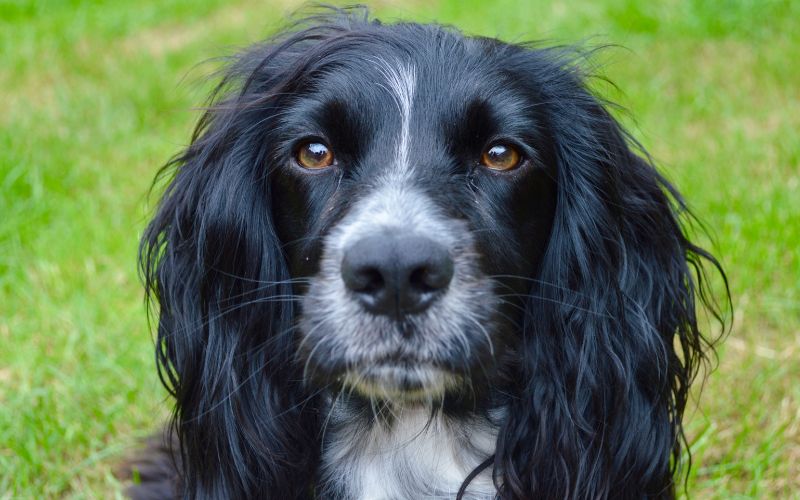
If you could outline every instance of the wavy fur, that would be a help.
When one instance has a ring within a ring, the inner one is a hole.
[[[318,488],[328,385],[308,383],[299,351],[299,303],[318,270],[322,237],[347,213],[349,204],[332,205],[329,215],[308,221],[335,191],[297,181],[307,212],[287,215],[286,182],[279,168],[287,137],[284,115],[297,107],[297,97],[318,92],[313,80],[350,64],[357,53],[414,58],[434,57],[422,49],[431,47],[505,75],[502,80],[535,105],[521,109],[538,123],[535,147],[552,204],[540,211],[548,226],[529,246],[521,225],[500,216],[480,222],[492,236],[476,243],[487,275],[513,274],[511,299],[507,317],[514,320],[503,356],[495,357],[496,373],[484,380],[472,407],[498,406],[505,409],[494,452],[462,485],[462,493],[482,467],[492,471],[498,498],[674,498],[677,478],[688,471],[682,422],[692,382],[712,350],[712,338],[700,332],[696,309],[705,308],[722,322],[723,312],[707,289],[704,266],[724,274],[715,258],[689,240],[683,224],[691,218],[680,195],[656,170],[649,159],[589,90],[571,51],[504,44],[495,40],[465,38],[452,28],[411,24],[384,25],[368,19],[366,9],[334,10],[305,19],[286,32],[235,57],[186,148],[159,175],[170,180],[156,212],[141,241],[141,267],[149,299],[158,306],[157,363],[161,380],[175,399],[174,429],[180,445],[174,457],[180,471],[174,491],[148,490],[146,483],[132,489],[132,496],[171,495],[188,498],[313,498]],[[491,257],[508,251],[520,255],[524,271],[493,266]],[[359,142],[362,135],[341,130],[343,141]],[[502,188],[486,186],[487,195],[503,200]],[[319,246],[296,244],[305,234]],[[345,175],[341,189],[356,189]],[[449,414],[455,421],[465,416],[460,410]],[[458,213],[459,197],[448,208]]]

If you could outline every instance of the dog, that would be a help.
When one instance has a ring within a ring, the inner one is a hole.
[[[266,42],[247,49],[232,60],[187,148],[161,171],[169,182],[141,242],[141,267],[149,298],[157,308],[157,361],[160,377],[176,402],[172,426],[133,467],[138,482],[128,492],[135,498],[505,499],[674,498],[688,466],[682,419],[693,380],[713,353],[716,337],[700,331],[696,309],[706,310],[724,324],[724,312],[709,289],[705,268],[725,276],[716,258],[690,240],[684,227],[692,219],[678,191],[655,169],[652,160],[607,110],[609,104],[589,92],[577,52],[467,36],[441,25],[377,22],[362,7],[315,14]]]

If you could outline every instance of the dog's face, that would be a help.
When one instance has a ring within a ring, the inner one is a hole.
[[[236,57],[185,151],[170,162],[174,175],[142,240],[141,265],[148,293],[159,305],[157,356],[161,378],[174,396],[187,496],[253,498],[268,490],[281,499],[308,496],[316,479],[326,412],[335,394],[346,394],[358,411],[377,399],[440,410],[456,421],[498,413],[493,470],[500,498],[605,498],[621,491],[631,498],[670,496],[683,451],[681,419],[693,379],[711,344],[697,326],[696,305],[721,314],[704,286],[703,261],[722,271],[714,257],[691,242],[681,226],[686,209],[677,191],[655,169],[586,85],[573,51],[516,45],[466,36],[438,25],[384,24],[368,21],[357,9],[314,18]]]
[[[299,347],[307,376],[326,383],[337,379],[367,396],[407,400],[440,398],[446,390],[474,389],[476,378],[490,376],[515,336],[521,296],[530,285],[548,238],[555,204],[555,168],[545,117],[538,113],[535,83],[526,81],[487,41],[473,41],[474,46],[452,51],[424,44],[409,54],[397,49],[389,41],[373,40],[369,56],[363,56],[364,47],[338,51],[327,66],[317,67],[283,111],[267,142],[280,146],[269,154],[274,164],[273,189],[279,235],[285,245],[293,275],[311,278],[303,292]]]

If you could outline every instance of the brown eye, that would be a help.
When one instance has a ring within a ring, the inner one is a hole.
[[[334,158],[332,151],[324,144],[320,142],[315,142],[311,141],[302,144],[296,153],[296,161],[303,167],[309,169],[321,169],[329,166],[333,164]]]
[[[521,156],[518,150],[513,146],[505,144],[495,143],[482,153],[481,163],[485,166],[493,170],[503,171],[510,170],[517,167],[521,161]]]

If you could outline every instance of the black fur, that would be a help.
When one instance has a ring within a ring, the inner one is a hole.
[[[313,17],[235,57],[185,151],[168,164],[160,176],[172,176],[157,212],[142,239],[141,266],[149,296],[158,308],[157,362],[161,379],[176,401],[174,424],[180,445],[175,454],[179,481],[136,485],[130,494],[198,498],[313,498],[320,459],[324,385],[305,384],[297,349],[298,300],[319,269],[324,237],[369,186],[371,158],[363,156],[380,139],[381,117],[392,104],[362,76],[369,71],[369,55],[417,62],[428,105],[423,125],[443,132],[411,150],[411,160],[430,165],[420,183],[451,216],[467,221],[476,238],[483,271],[504,286],[504,354],[495,358],[496,372],[479,382],[478,398],[506,406],[494,457],[484,465],[493,469],[499,498],[674,498],[677,480],[688,468],[681,420],[692,382],[713,346],[698,328],[696,308],[704,307],[720,320],[721,313],[706,288],[704,263],[725,276],[715,258],[688,240],[683,225],[689,216],[681,198],[587,87],[573,51],[507,44],[492,39],[468,38],[446,27],[408,23],[387,25],[368,20],[366,10],[353,9]],[[322,128],[344,164],[359,165],[350,170],[302,175],[286,166],[294,143],[308,119]],[[474,169],[483,144],[499,131],[520,143],[532,165],[501,178]],[[473,195],[485,200],[486,211],[469,208]]]

